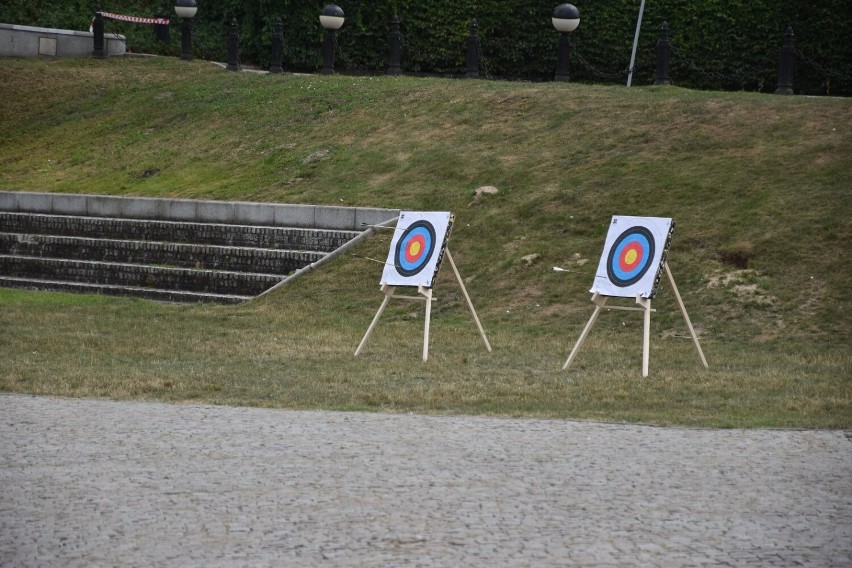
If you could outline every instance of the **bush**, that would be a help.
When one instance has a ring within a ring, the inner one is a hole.
[[[660,0],[646,4],[633,81],[637,84],[651,84],[655,77],[655,47],[659,25],[667,20],[674,52],[670,72],[672,83],[690,88],[771,92],[776,88],[779,51],[787,25],[793,25],[798,56],[793,89],[800,94],[852,95],[852,13],[848,9],[848,0],[824,0],[816,4],[789,0],[707,0],[703,2]],[[403,34],[403,70],[409,73],[461,75],[465,69],[465,54],[470,18],[477,18],[484,76],[549,81],[555,73],[558,36],[549,21],[556,2],[539,0],[429,0],[345,0],[346,23],[338,34],[337,69],[344,72],[377,73],[386,70],[391,16],[398,14]],[[194,48],[200,57],[225,61],[228,24],[236,18],[241,30],[241,62],[267,67],[275,16],[284,18],[284,68],[295,71],[316,71],[321,65],[322,30],[317,17],[324,3],[299,0],[201,0],[194,27]],[[580,81],[625,82],[640,0],[574,0],[581,13],[581,25],[573,35],[572,78]],[[156,0],[7,0],[0,8],[0,22],[85,30],[97,5],[104,10],[146,16],[158,14],[174,15],[173,3]],[[179,52],[179,28],[174,24],[169,44],[157,43],[149,26],[109,21],[106,30],[127,35],[129,50],[173,55]]]

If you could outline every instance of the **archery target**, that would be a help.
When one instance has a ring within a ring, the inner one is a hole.
[[[638,294],[644,298],[654,297],[673,229],[674,222],[668,218],[613,216],[591,292],[607,296],[634,297]]]
[[[639,281],[647,272],[651,266],[651,262],[654,256],[655,240],[649,230],[641,226],[629,228],[619,235],[609,253],[606,265],[608,277],[616,286],[625,287]]]
[[[435,228],[429,221],[421,220],[412,224],[403,232],[395,249],[394,259],[397,270],[402,276],[412,276],[420,272],[429,261],[435,251]]]
[[[394,286],[420,286],[431,287],[433,279],[437,275],[449,235],[453,217],[450,212],[418,212],[404,211],[400,214],[382,276],[382,283]]]

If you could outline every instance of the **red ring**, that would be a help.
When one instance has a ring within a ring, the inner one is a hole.
[[[628,272],[634,269],[642,260],[644,251],[641,245],[637,242],[630,243],[622,249],[621,254],[618,260],[620,269],[625,272]],[[636,255],[636,258],[633,263],[626,263],[626,257],[629,251],[635,251]]]

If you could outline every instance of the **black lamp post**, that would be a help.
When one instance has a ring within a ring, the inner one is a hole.
[[[175,11],[178,16],[182,18],[181,35],[181,48],[182,50],[180,58],[188,61],[193,59],[192,52],[192,18],[196,15],[197,9],[196,0],[176,0],[175,5]]]
[[[552,23],[556,30],[560,32],[557,71],[555,78],[558,81],[569,81],[570,39],[570,35],[578,26],[580,22],[580,16],[579,11],[573,4],[561,4],[554,9],[552,19]]]
[[[344,12],[340,7],[334,4],[329,4],[324,7],[319,17],[321,25],[326,31],[323,47],[324,66],[321,71],[321,75],[329,75],[334,74],[334,61],[336,40],[335,39],[335,31],[339,29],[344,23]]]

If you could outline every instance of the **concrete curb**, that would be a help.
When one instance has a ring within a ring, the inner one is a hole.
[[[244,225],[278,226],[338,230],[364,231],[366,225],[378,225],[399,214],[399,210],[376,208],[282,204],[224,201],[154,198],[124,197],[97,195],[32,192],[0,191],[0,210],[14,212],[141,219]]]

